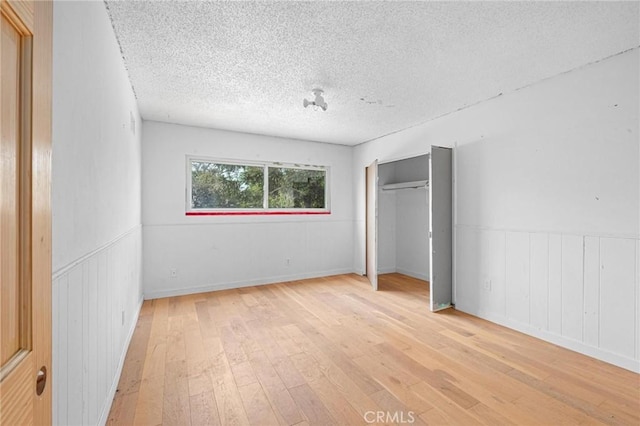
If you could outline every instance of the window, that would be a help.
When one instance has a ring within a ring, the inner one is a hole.
[[[254,209],[263,207],[264,168],[260,167],[199,161],[193,160],[191,164],[191,209]]]
[[[325,192],[326,170],[321,170],[280,167],[268,167],[268,208],[325,208]]]
[[[276,163],[255,163],[195,158],[187,158],[187,215],[243,214],[292,214],[329,213],[328,192],[328,167],[292,165]]]

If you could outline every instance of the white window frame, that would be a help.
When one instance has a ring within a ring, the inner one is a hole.
[[[186,155],[186,192],[185,190],[186,213],[199,214],[217,214],[221,215],[246,214],[330,214],[330,166],[324,166],[275,162],[269,162],[265,161],[261,162],[232,159],[227,159]],[[192,198],[192,162],[200,162],[257,167],[263,167],[264,171],[263,202],[262,208],[193,208],[191,204]],[[269,167],[278,168],[285,168],[305,170],[313,170],[325,172],[325,208],[268,208],[269,197],[268,186],[268,171]]]

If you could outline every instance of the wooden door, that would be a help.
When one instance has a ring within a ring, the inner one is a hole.
[[[376,159],[370,166],[366,168],[366,275],[370,282],[374,290],[378,290],[377,269],[377,228],[378,206],[377,202],[378,162]]]
[[[429,202],[430,213],[429,224],[430,248],[430,311],[436,311],[450,307],[452,303],[452,199],[452,149],[433,146],[429,159]]]
[[[11,1],[1,0],[0,95],[0,259],[0,425],[35,424],[51,424],[51,229],[50,220],[51,102],[52,1]]]

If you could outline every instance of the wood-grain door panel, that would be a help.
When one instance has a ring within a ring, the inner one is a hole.
[[[50,199],[51,173],[51,59],[52,3],[47,1],[11,1],[1,0],[0,5],[1,16],[0,31],[0,242],[0,424],[51,424],[51,388],[49,379],[51,359],[51,222]]]

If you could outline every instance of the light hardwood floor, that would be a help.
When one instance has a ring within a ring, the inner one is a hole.
[[[432,313],[428,311],[428,285],[423,281],[396,274],[380,275],[380,292],[373,292],[365,279],[354,274],[155,300],[144,303],[109,417],[109,424],[180,425],[252,424],[257,425],[364,424],[377,419],[382,423],[474,425],[640,424],[640,381],[638,375],[454,310]]]

